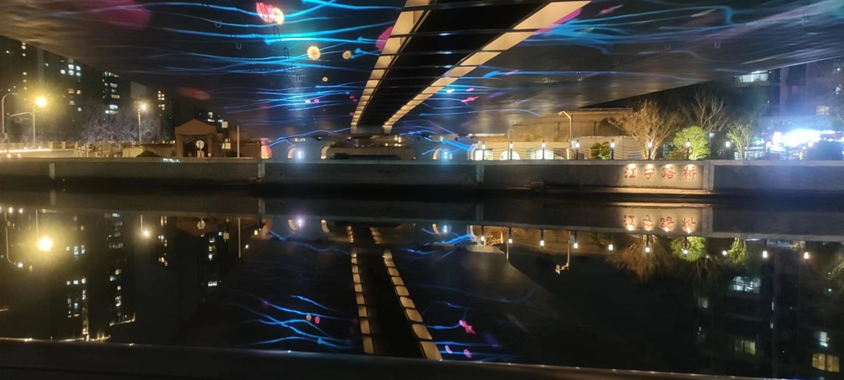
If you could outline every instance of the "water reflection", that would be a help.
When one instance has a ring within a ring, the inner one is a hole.
[[[277,216],[212,216],[32,209],[3,205],[4,232],[0,264],[0,337],[186,345],[333,352],[480,361],[535,363],[592,367],[774,377],[833,378],[840,375],[844,280],[844,251],[839,242],[747,238],[744,234],[720,237],[705,228],[708,212],[700,208],[617,208],[617,227],[599,225],[566,229],[549,225],[531,226],[522,223],[482,225],[453,221],[324,219],[303,213]]]

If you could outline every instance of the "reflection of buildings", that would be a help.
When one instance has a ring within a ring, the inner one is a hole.
[[[831,323],[820,317],[819,305],[825,304],[832,308],[836,307],[834,299],[821,295],[819,300],[815,282],[823,276],[813,270],[813,265],[802,258],[802,254],[794,251],[789,247],[778,248],[768,245],[769,257],[757,271],[734,276],[730,281],[698,294],[699,325],[698,341],[701,370],[705,373],[790,378],[827,378],[839,373],[840,341],[844,338],[839,321]]]
[[[187,220],[197,229],[197,219],[162,216],[146,216],[145,224],[138,223],[140,215],[128,215],[119,213],[74,215],[39,211],[40,235],[51,235],[56,243],[50,252],[42,252],[35,249],[34,239],[36,226],[33,210],[20,211],[16,207],[14,215],[3,215],[10,220],[8,231],[0,231],[0,251],[3,257],[0,263],[0,337],[27,338],[51,340],[108,340],[116,342],[170,343],[184,322],[191,317],[204,298],[215,290],[236,259],[236,238],[232,238],[236,223],[229,220],[207,220],[207,232],[192,233],[176,228],[181,220]],[[10,248],[7,255],[6,242]]]
[[[132,250],[128,246],[127,235],[131,234],[124,224],[124,219],[120,214],[114,213],[106,217],[108,234],[107,238],[108,276],[109,281],[110,317],[109,325],[116,325],[135,321],[135,315],[133,299],[134,293],[131,289],[134,285],[132,276],[134,269],[132,265],[134,257]]]

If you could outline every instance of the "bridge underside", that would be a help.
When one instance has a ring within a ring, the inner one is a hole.
[[[784,1],[745,0],[740,2],[667,0],[659,2],[602,1],[428,1],[424,0],[306,1],[294,4],[232,0],[213,0],[202,3],[126,0],[121,2],[60,0],[34,3],[23,0],[10,0],[0,3],[0,33],[151,86],[169,90],[220,110],[225,117],[250,129],[250,136],[272,137],[317,130],[345,130],[350,127],[391,128],[394,134],[428,129],[433,132],[501,132],[527,118],[754,71],[843,56],[844,5],[838,0]]]

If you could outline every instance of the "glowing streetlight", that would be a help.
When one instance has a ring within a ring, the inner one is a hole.
[[[804,260],[808,260],[810,257],[810,253],[805,251],[803,256]]]
[[[762,257],[763,259],[767,259],[769,256],[768,251],[764,250],[762,253]]]
[[[141,118],[141,112],[146,112],[149,106],[145,103],[140,103],[138,109],[138,118],[139,138],[139,143],[143,142],[142,141],[142,137]]]
[[[39,239],[37,243],[37,248],[42,251],[46,252],[51,250],[54,244],[53,239],[49,237],[45,236]]]
[[[40,108],[46,107],[47,103],[47,99],[42,96],[37,96],[33,104],[32,113],[32,126],[33,140],[33,144],[36,144],[36,115],[35,110],[36,112],[36,106]]]
[[[616,145],[614,138],[613,140],[612,138],[610,146],[611,148],[611,160],[614,160],[614,152]]]

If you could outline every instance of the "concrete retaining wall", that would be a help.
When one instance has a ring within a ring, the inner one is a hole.
[[[478,186],[477,176],[477,166],[473,164],[458,164],[403,162],[357,161],[341,162],[334,161],[314,163],[265,163],[265,175],[261,183],[275,185],[350,186],[449,186],[474,188]]]
[[[48,158],[0,159],[0,180],[4,184],[36,184],[54,182],[98,183],[139,182],[170,184],[200,183],[245,185],[259,181],[266,185],[348,187],[437,187],[496,190],[505,189],[566,189],[622,191],[659,194],[672,193],[835,193],[844,192],[844,162],[803,161],[797,162],[723,161],[505,161],[479,162],[353,161],[291,162],[263,162],[257,159],[173,159],[151,158],[118,159]]]

